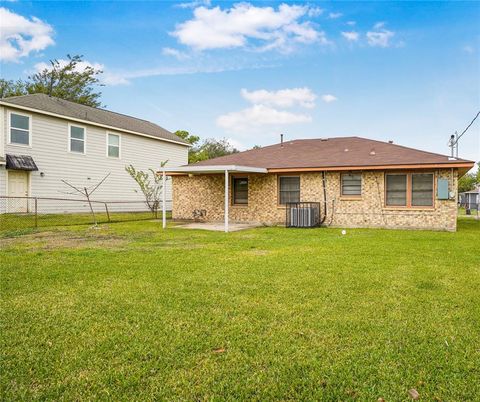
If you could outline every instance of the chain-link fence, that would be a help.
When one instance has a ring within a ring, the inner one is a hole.
[[[0,196],[0,230],[13,230],[38,227],[61,226],[102,223],[107,223],[158,219],[162,218],[162,206],[160,205],[152,211],[145,201],[90,201],[79,199],[50,198],[34,197],[18,197]],[[171,213],[166,213],[168,218]]]

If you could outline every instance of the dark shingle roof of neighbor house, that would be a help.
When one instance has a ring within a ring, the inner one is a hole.
[[[460,159],[451,160],[447,156],[406,147],[391,143],[357,137],[339,137],[335,138],[315,139],[302,139],[289,141],[260,148],[203,161],[197,163],[193,166],[212,165],[228,165],[251,166],[270,169],[320,168],[376,166],[407,165],[425,165],[474,163],[468,160]]]
[[[15,106],[27,108],[68,117],[102,125],[146,135],[160,139],[177,142],[182,144],[189,145],[186,141],[165,129],[155,124],[148,121],[107,110],[84,105],[39,93],[39,94],[24,95],[0,99],[0,103]]]

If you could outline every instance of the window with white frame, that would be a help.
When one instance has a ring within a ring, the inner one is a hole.
[[[16,113],[10,113],[10,143],[13,144],[26,145],[30,145],[30,116]]]
[[[69,148],[70,152],[77,153],[85,154],[85,128],[79,126],[69,125]]]
[[[117,158],[121,157],[120,156],[120,136],[116,134],[107,133],[107,153],[108,157]]]

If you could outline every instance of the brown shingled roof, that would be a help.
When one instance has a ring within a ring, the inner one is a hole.
[[[177,142],[182,144],[189,145],[186,141],[165,129],[155,124],[145,120],[133,117],[103,109],[91,107],[44,94],[33,94],[0,99],[2,104],[27,108],[68,117],[119,129],[146,135],[160,139]]]
[[[320,168],[376,166],[405,165],[427,165],[469,163],[474,163],[463,159],[449,160],[448,156],[433,153],[384,142],[357,137],[339,137],[324,139],[309,139],[295,140],[238,153],[196,163],[195,166],[208,165],[229,165],[252,166],[270,169]]]

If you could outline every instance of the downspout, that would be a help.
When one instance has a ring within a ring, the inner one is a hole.
[[[321,225],[325,222],[327,215],[327,203],[326,184],[326,178],[325,171],[322,171],[322,180],[324,204],[324,215],[320,222],[320,226]]]

